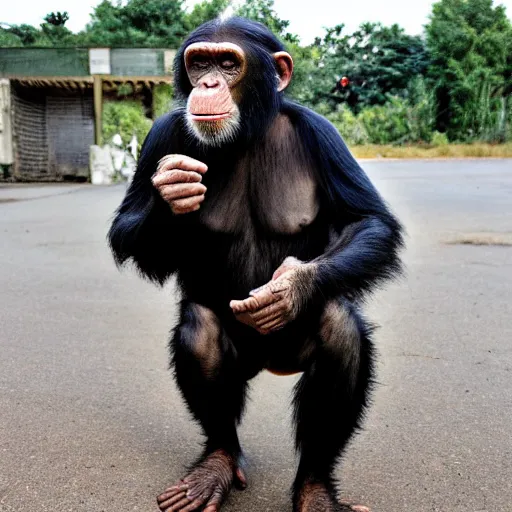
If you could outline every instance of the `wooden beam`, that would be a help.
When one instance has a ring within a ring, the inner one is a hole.
[[[93,75],[94,83],[93,87],[94,101],[94,106],[95,128],[95,144],[101,146],[102,144],[102,121],[103,99],[103,90],[102,75]]]

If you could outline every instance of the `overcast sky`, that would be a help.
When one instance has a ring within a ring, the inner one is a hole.
[[[354,31],[363,21],[379,21],[387,25],[397,23],[404,27],[410,34],[420,34],[426,21],[434,0],[275,0],[275,8],[281,18],[291,20],[290,31],[299,34],[304,43],[311,42],[315,36],[323,34],[323,29],[343,22],[349,31]],[[93,7],[98,4],[100,0],[1,0],[0,11],[0,21],[15,24],[27,23],[38,26],[47,13],[53,11],[68,11],[70,19],[67,25],[73,31],[80,31],[88,21]],[[512,0],[495,0],[495,4],[502,4],[507,6],[508,17],[512,17]],[[195,0],[187,0],[188,5],[193,4]]]

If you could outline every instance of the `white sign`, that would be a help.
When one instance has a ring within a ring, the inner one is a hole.
[[[91,75],[100,74],[111,74],[110,49],[108,48],[90,48],[89,51],[89,61],[90,73]]]

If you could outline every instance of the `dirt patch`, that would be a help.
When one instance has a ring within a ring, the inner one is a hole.
[[[456,235],[452,238],[445,241],[446,244],[451,245],[463,245],[486,246],[493,246],[512,247],[512,233],[478,232],[480,233],[468,233]]]

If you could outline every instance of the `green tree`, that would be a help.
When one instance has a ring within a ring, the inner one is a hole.
[[[195,4],[191,12],[186,14],[185,21],[186,19],[186,25],[189,30],[193,30],[206,22],[216,18],[230,5],[230,0],[203,0],[202,2]]]
[[[397,25],[387,27],[374,23],[364,23],[354,34],[343,34],[344,26],[340,25],[328,30],[324,39],[317,39],[315,43],[322,55],[319,63],[318,78],[319,87],[316,88],[316,101],[326,101],[332,104],[347,102],[356,113],[366,106],[385,104],[390,95],[397,96],[405,96],[410,80],[414,77],[425,72],[429,59],[423,40],[419,37],[407,35],[402,28]],[[348,77],[350,84],[344,88],[337,85],[342,77]]]
[[[103,138],[106,143],[110,142],[114,135],[120,134],[124,145],[128,144],[133,136],[136,135],[139,145],[143,142],[151,127],[152,121],[146,117],[143,106],[140,102],[132,100],[125,100],[121,101],[105,101],[102,119],[102,124]]]
[[[103,0],[93,11],[91,22],[87,25],[86,30],[79,35],[81,44],[90,46],[125,47],[160,47],[169,48],[178,47],[187,32],[185,12],[183,8],[183,0],[128,0],[125,4],[119,0],[114,3],[107,0]]]
[[[438,105],[437,124],[438,131],[446,132],[451,140],[467,140],[482,139],[502,141],[506,138],[510,130],[510,97],[512,93],[512,27],[503,6],[494,6],[492,0],[442,0],[434,5],[430,21],[426,28],[428,46],[432,55],[433,64],[429,74],[435,92]]]
[[[76,36],[64,26],[69,19],[68,12],[51,12],[45,18],[39,29],[33,26],[25,24],[19,25],[10,25],[4,24],[0,29],[0,46],[21,47],[41,46],[45,47],[66,46],[74,46],[77,41]]]
[[[17,35],[12,33],[10,29],[11,27],[6,24],[1,24],[4,26],[0,26],[0,47],[19,47],[23,46],[22,39]]]
[[[36,28],[30,25],[25,24],[17,25],[12,25],[4,24],[0,29],[0,46],[32,46],[40,37],[40,31]]]
[[[35,43],[36,44],[42,46],[70,46],[75,44],[75,35],[70,30],[65,27],[66,22],[69,20],[69,16],[67,12],[51,12],[44,18],[45,22],[41,24],[41,32]]]
[[[265,25],[277,36],[285,42],[298,44],[299,40],[298,36],[291,34],[288,30],[290,22],[279,17],[274,9],[274,0],[246,0],[236,11],[236,15],[250,19],[261,23]]]

